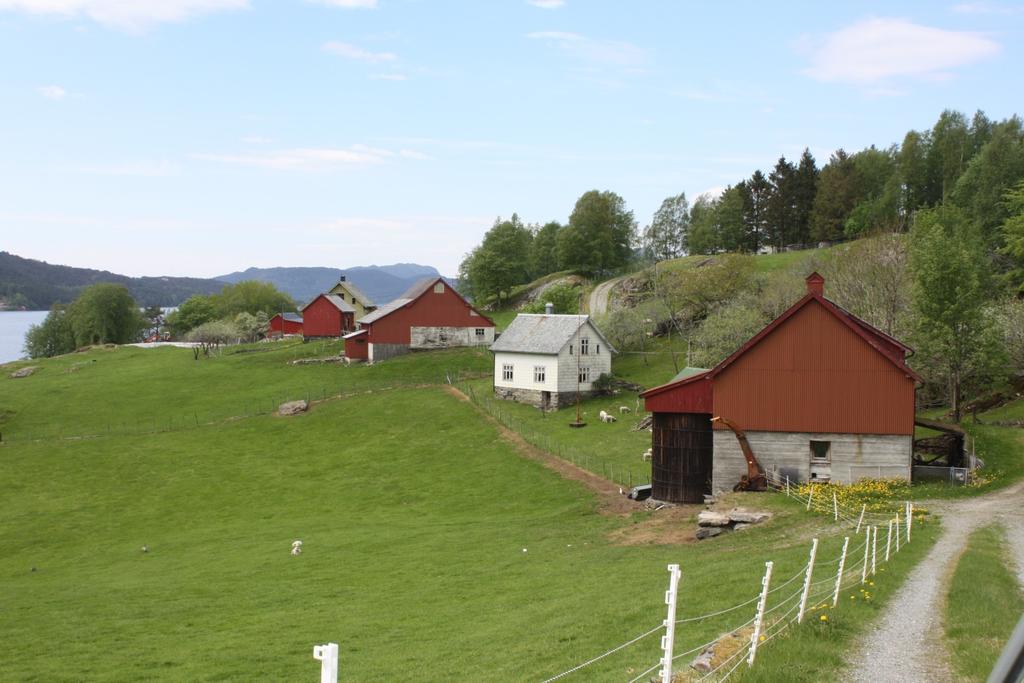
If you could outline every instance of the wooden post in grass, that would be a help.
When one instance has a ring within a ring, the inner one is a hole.
[[[865,527],[865,531],[864,554],[862,570],[862,584],[866,583],[867,571],[869,557],[870,543],[870,527]]]
[[[885,562],[888,563],[890,556],[890,548],[891,544],[892,536],[893,525],[892,520],[889,520],[888,527],[886,542],[885,555]]]
[[[834,521],[838,522],[838,512],[837,495],[835,491],[833,491],[833,499],[834,517]]]
[[[672,665],[675,630],[678,586],[681,574],[679,564],[671,564],[667,567],[670,574],[669,588],[665,594],[665,603],[667,607],[667,615],[664,623],[665,633],[662,637],[661,644],[663,655],[661,662],[662,667],[659,673],[662,683],[672,683]]]
[[[855,533],[859,534],[860,529],[862,524],[866,509],[866,503],[862,505],[862,510],[859,517]]]
[[[751,638],[750,652],[748,658],[748,667],[754,663],[758,643],[760,635],[773,566],[772,560],[765,563],[766,570],[762,582],[762,591],[757,606],[757,610],[754,622],[754,629]]]
[[[845,537],[838,568],[835,587],[831,606],[836,607],[838,603],[838,599],[842,581],[846,557],[849,541],[849,536]]]
[[[801,624],[805,612],[806,604],[811,584],[811,581],[818,543],[818,538],[813,538],[812,544],[806,569],[803,589],[800,600],[798,612],[797,622]]]
[[[872,544],[871,559],[871,574],[874,576],[876,572],[877,544],[877,526],[872,526],[871,529]]]

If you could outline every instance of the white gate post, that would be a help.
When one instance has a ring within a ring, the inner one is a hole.
[[[754,661],[762,624],[772,571],[773,565],[772,560],[765,563],[766,570],[762,582],[762,590],[760,598],[757,605],[757,611],[754,624],[754,630],[751,639],[751,645],[748,660],[748,666],[752,666]]]
[[[665,592],[665,603],[668,607],[666,620],[664,621],[665,633],[662,637],[661,645],[663,650],[663,657],[661,662],[662,668],[659,673],[662,683],[672,683],[672,665],[678,588],[681,572],[678,564],[671,564],[667,566],[670,573],[669,589]]]
[[[871,574],[874,576],[876,572],[877,544],[877,526],[872,526],[871,529],[872,542],[871,561]]]
[[[844,540],[841,556],[838,567],[837,575],[832,604],[833,608],[837,606],[843,575],[847,550],[849,542],[849,538],[847,535]]]
[[[313,655],[314,659],[321,661],[321,683],[337,683],[338,675],[338,659],[339,647],[337,643],[329,643],[313,647]]]
[[[838,511],[837,496],[835,491],[833,491],[833,499],[834,517],[834,521],[838,522]]]
[[[890,548],[891,544],[892,536],[893,525],[892,520],[889,520],[888,527],[886,542],[885,555],[885,562],[888,563],[890,556]]]
[[[862,523],[866,509],[866,503],[862,505],[862,510],[859,517],[855,534],[859,534]]]
[[[797,622],[802,624],[802,619],[805,611],[807,599],[809,592],[818,543],[818,538],[813,538],[809,558],[806,570],[803,590],[801,595]]]
[[[871,535],[870,531],[870,527],[865,527],[865,532],[864,553],[862,573],[862,584],[866,583],[867,571],[870,547],[870,539]]]
[[[911,541],[911,533],[913,513],[913,503],[908,501],[906,504],[906,539],[908,543]]]
[[[806,506],[806,510],[810,512],[814,489],[814,485],[810,483],[810,489]]]

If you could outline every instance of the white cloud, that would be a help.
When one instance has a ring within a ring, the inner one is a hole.
[[[105,26],[131,32],[140,32],[158,23],[183,21],[192,17],[218,11],[243,9],[249,7],[249,0],[0,0],[0,10],[13,10],[36,14],[54,15],[66,18],[88,18]]]
[[[900,77],[933,80],[948,77],[948,70],[993,56],[1000,50],[1000,45],[987,37],[973,32],[953,31],[915,24],[905,19],[877,18],[862,21],[822,37],[810,45],[811,64],[803,73],[819,81],[869,85]]]
[[[47,85],[45,86],[40,86],[36,88],[37,92],[42,96],[48,99],[58,101],[64,99],[68,92],[62,87],[55,85]]]
[[[348,43],[337,41],[329,41],[322,46],[323,50],[332,54],[349,59],[371,63],[389,62],[397,60],[397,55],[389,52],[373,52]]]
[[[206,153],[193,154],[192,157],[198,160],[282,170],[320,170],[336,167],[378,165],[397,157],[412,159],[429,159],[428,155],[409,149],[403,149],[398,152],[359,144],[344,148],[299,148],[285,149],[261,153],[224,154]]]
[[[1014,15],[1024,13],[1024,6],[1015,6],[983,1],[969,2],[955,5],[951,8],[953,12],[961,14],[978,14],[1001,15]]]
[[[555,9],[563,7],[566,3],[565,0],[526,0],[529,5],[544,9]]]
[[[307,0],[310,2],[323,5],[345,9],[375,9],[377,6],[377,0]]]
[[[651,59],[648,51],[629,42],[590,38],[573,32],[553,31],[541,31],[525,34],[528,39],[545,41],[553,45],[569,56],[585,62],[622,67],[639,67],[647,64]]]

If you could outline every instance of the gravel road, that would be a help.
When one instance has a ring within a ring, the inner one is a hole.
[[[1004,525],[1020,579],[1024,585],[1024,512],[1020,505],[1024,487],[1024,482],[982,497],[956,501],[936,501],[924,503],[928,509],[942,515],[943,533],[925,559],[915,568],[874,627],[854,649],[855,655],[849,659],[850,673],[845,680],[857,683],[953,683],[954,678],[941,646],[942,622],[942,606],[949,578],[971,532],[980,527],[998,521]]]
[[[597,316],[606,314],[610,306],[610,297],[612,289],[625,278],[619,277],[608,280],[597,285],[591,293],[588,302],[588,311],[591,316]]]

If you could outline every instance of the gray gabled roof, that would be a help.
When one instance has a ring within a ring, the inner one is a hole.
[[[501,352],[534,353],[543,354],[558,354],[582,326],[589,322],[595,332],[605,344],[608,351],[614,354],[615,350],[600,331],[586,315],[552,314],[519,314],[509,326],[491,346],[490,351]]]
[[[297,313],[286,312],[282,314],[283,320],[291,322],[302,323],[303,319],[301,315]]]
[[[303,311],[316,300],[320,296],[322,296],[331,303],[339,310],[346,313],[354,313],[355,309],[340,297],[336,295],[325,293],[316,297],[304,306],[299,309]]]
[[[338,283],[346,287],[353,298],[362,303],[365,308],[371,308],[377,305],[357,286],[351,280],[347,279],[345,281],[341,281]]]

